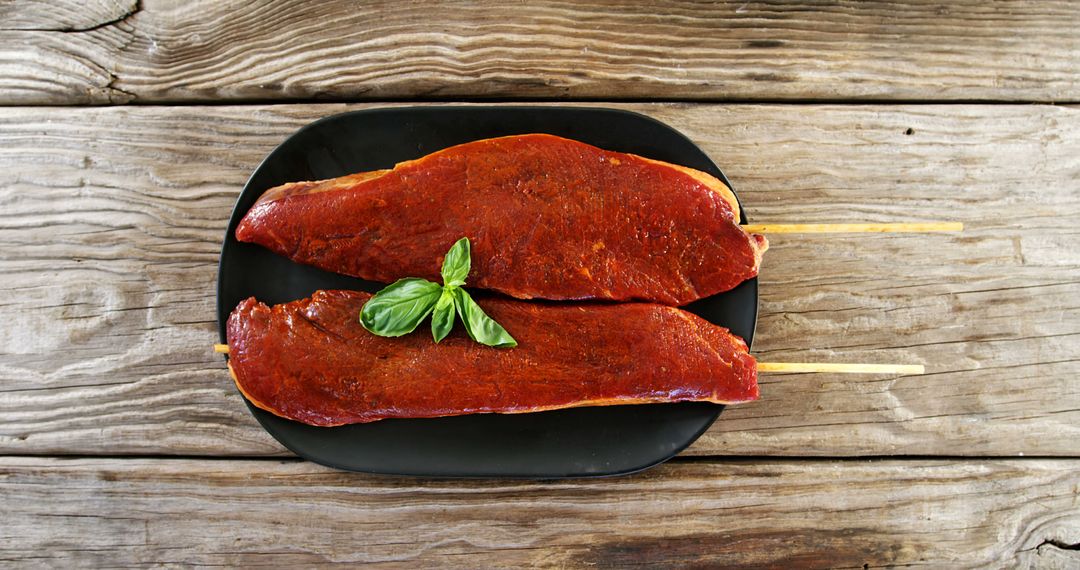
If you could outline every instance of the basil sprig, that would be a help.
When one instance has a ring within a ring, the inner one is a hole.
[[[470,338],[484,345],[501,348],[515,347],[517,343],[504,328],[488,316],[462,287],[471,268],[471,250],[468,238],[461,238],[451,248],[445,257],[441,271],[443,286],[421,278],[407,278],[399,280],[378,292],[363,307],[360,314],[360,322],[365,329],[379,336],[396,337],[413,332],[428,315],[432,315],[432,333],[436,344],[449,334],[453,327],[456,313],[461,319]]]

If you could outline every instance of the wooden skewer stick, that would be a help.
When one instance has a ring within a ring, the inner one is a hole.
[[[963,230],[963,224],[959,222],[920,222],[918,223],[833,223],[811,224],[753,224],[743,225],[742,228],[749,233],[875,233],[898,232],[958,232]]]
[[[923,365],[866,364],[824,363],[765,363],[759,362],[757,366],[759,372],[801,373],[816,372],[855,373],[888,374],[894,373],[903,374],[921,374],[925,372]],[[214,352],[228,354],[230,347],[226,344],[214,344]]]
[[[817,372],[848,373],[891,374],[922,374],[926,372],[923,365],[836,363],[778,363],[758,362],[758,372],[798,373]]]

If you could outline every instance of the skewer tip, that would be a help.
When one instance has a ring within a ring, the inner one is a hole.
[[[229,352],[229,346],[226,344],[214,344],[213,347],[215,353],[228,354]]]

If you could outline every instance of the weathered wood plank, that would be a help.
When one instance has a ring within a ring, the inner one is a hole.
[[[0,561],[37,564],[136,565],[316,566],[363,563],[463,567],[609,567],[870,568],[904,566],[967,568],[1000,567],[1068,568],[1080,563],[1080,507],[1077,502],[1080,472],[1076,461],[914,462],[837,462],[673,463],[639,475],[617,479],[546,482],[423,480],[361,476],[294,461],[68,460],[0,457],[0,499],[6,507]]]
[[[948,455],[1080,454],[1080,360],[1080,256],[1074,246],[1080,221],[1080,110],[1047,106],[936,106],[626,105],[675,125],[696,141],[729,173],[753,221],[880,221],[952,219],[968,224],[963,235],[775,236],[764,265],[756,353],[770,360],[882,361],[926,364],[929,374],[918,377],[779,375],[764,377],[762,401],[729,409],[690,454],[811,455],[943,454]],[[282,105],[213,107],[0,110],[0,285],[5,293],[0,315],[0,452],[107,454],[115,453],[260,454],[281,452],[249,417],[210,344],[216,340],[213,303],[219,245],[235,196],[253,167],[287,134],[315,118],[362,106]]]
[[[100,1],[83,14],[63,6],[48,13],[40,1],[1,4],[0,104],[65,104],[176,101],[512,97],[519,98],[797,99],[1073,101],[1080,87],[1079,5],[1067,1],[953,2],[944,5],[915,2],[665,2],[633,3],[551,1],[508,4],[491,1],[428,3],[396,2],[243,2],[147,0],[140,4]]]

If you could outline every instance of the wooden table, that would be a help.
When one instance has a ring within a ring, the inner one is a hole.
[[[1077,568],[1080,556],[1080,109],[1080,5],[1066,2],[844,3],[534,3],[458,2],[439,5],[145,0],[0,1],[0,316],[0,565],[321,565],[373,562],[388,566],[694,566],[871,568],[880,566]],[[493,99],[613,107],[643,112],[683,131],[727,171],[753,222],[963,221],[963,234],[775,236],[763,269],[756,355],[772,360],[925,363],[926,376],[763,375],[761,401],[731,409],[690,449],[666,464],[638,475],[597,481],[417,480],[339,472],[293,458],[255,424],[210,345],[217,338],[214,305],[218,253],[231,207],[248,174],[279,141],[313,119],[353,109],[432,102],[473,103]]]

